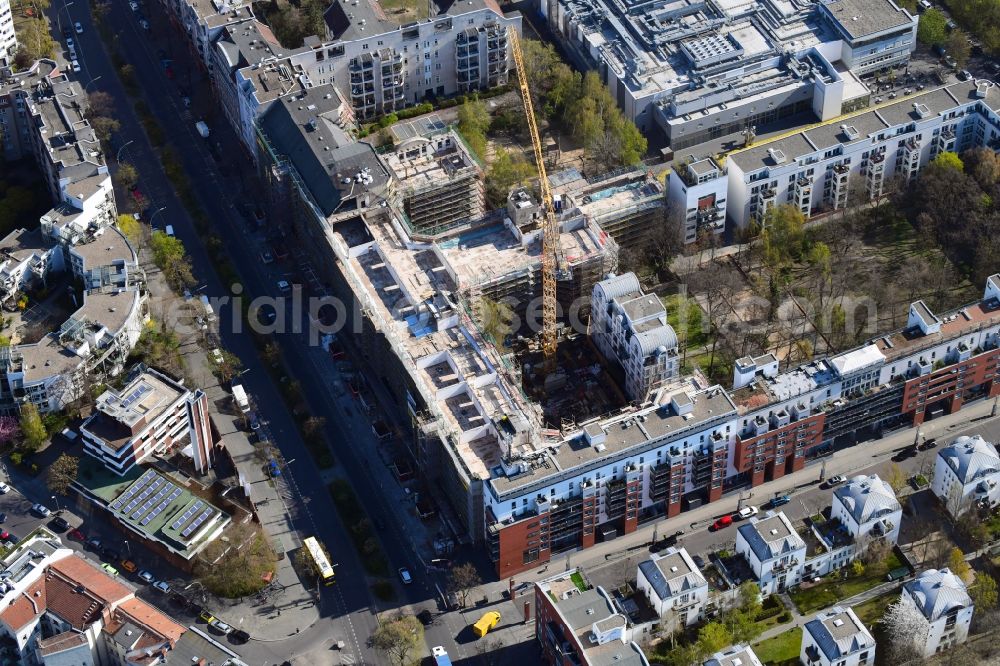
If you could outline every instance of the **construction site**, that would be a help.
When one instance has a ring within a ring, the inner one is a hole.
[[[397,185],[396,192],[410,229],[415,237],[428,238],[451,228],[457,223],[480,217],[485,213],[484,190],[481,168],[455,132],[432,117],[395,126],[393,132],[395,143],[392,150],[383,154],[383,162],[392,174]]]

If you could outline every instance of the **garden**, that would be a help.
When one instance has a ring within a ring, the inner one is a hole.
[[[894,551],[886,559],[866,565],[859,561],[829,576],[821,582],[814,584],[806,583],[788,593],[801,614],[806,615],[843,601],[885,582],[885,577],[888,572],[904,565]]]

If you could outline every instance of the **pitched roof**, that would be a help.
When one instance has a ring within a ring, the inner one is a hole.
[[[87,645],[88,643],[85,634],[75,631],[67,631],[48,638],[39,640],[38,645],[40,653],[44,656],[48,656],[74,648]]]
[[[740,526],[739,532],[747,542],[757,557],[762,562],[805,548],[805,543],[793,528],[790,522],[783,512],[769,512],[764,518],[753,518],[750,523]]]
[[[652,587],[654,591],[661,600],[669,599],[677,595],[708,584],[684,548],[677,549],[672,547],[663,554],[654,556],[650,559],[640,563],[639,568]]]
[[[158,634],[172,643],[176,643],[185,631],[184,627],[146,602],[134,597],[123,602],[115,609],[115,615],[126,615],[135,623],[148,629]]]
[[[44,580],[48,599],[48,610],[56,615],[76,629],[84,629],[96,619],[101,616],[108,604],[77,583],[49,570]]]
[[[860,621],[852,609],[836,606],[818,614],[804,626],[829,661],[835,661],[857,652],[875,647],[875,642],[869,631]]]
[[[938,455],[945,461],[963,484],[967,484],[993,473],[1000,472],[1000,458],[994,445],[986,441],[979,435],[958,437],[951,445],[941,450]]]
[[[36,619],[45,612],[47,600],[44,580],[40,578],[13,600],[0,614],[0,620],[16,632]]]
[[[940,570],[932,569],[923,572],[915,579],[903,585],[905,592],[928,620],[933,622],[954,608],[964,608],[972,605],[972,601],[962,580],[948,569],[948,567]]]
[[[860,475],[854,477],[847,483],[834,491],[834,495],[858,524],[863,524],[876,519],[885,515],[901,511],[901,507],[891,487],[876,474],[868,476]]]
[[[69,580],[83,586],[91,594],[104,603],[114,604],[132,596],[133,592],[124,585],[118,582],[102,570],[88,563],[81,556],[68,556],[51,564],[50,569],[60,574]]]

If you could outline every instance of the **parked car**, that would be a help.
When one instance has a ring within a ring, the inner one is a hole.
[[[147,570],[141,570],[138,574],[138,578],[144,582],[148,584],[155,582],[155,577],[152,573]]]
[[[398,570],[399,577],[404,584],[410,584],[413,582],[412,575],[406,567],[403,567]]]
[[[827,482],[827,487],[831,488],[841,484],[846,481],[846,477],[842,475],[836,475],[829,478]]]
[[[137,565],[132,561],[128,559],[123,559],[125,560],[121,560],[121,568],[130,573],[134,573],[138,571]]]
[[[129,4],[130,7],[133,12],[137,12],[139,9],[139,5],[134,1],[130,1]]]
[[[207,623],[210,623],[215,620],[214,616],[211,612],[206,609],[203,609],[198,616],[201,620]]]
[[[94,537],[90,539],[86,542],[86,546],[91,549],[95,551],[99,552],[101,548],[102,542],[99,538]]]
[[[6,521],[7,515],[5,512],[0,512],[0,524],[4,523]]]
[[[291,287],[290,283],[285,280],[279,280],[277,283],[278,290],[282,293],[288,293],[291,291]]]
[[[152,586],[159,591],[163,593],[169,593],[171,589],[169,584],[164,581],[156,581]]]
[[[499,623],[501,616],[499,612],[495,611],[486,611],[473,626],[473,632],[477,638],[482,638]]]
[[[80,22],[76,22],[74,25],[76,33],[78,34],[82,34],[84,30],[82,25]]]
[[[270,264],[274,262],[274,256],[269,250],[265,250],[261,252],[260,256],[262,263],[266,264]]]
[[[216,618],[212,620],[208,625],[217,632],[222,634],[227,635],[233,631],[232,627],[226,623]]]
[[[67,536],[71,539],[83,542],[86,540],[85,534],[78,529],[74,528],[68,532]]]
[[[51,515],[51,511],[47,507],[40,503],[37,503],[31,506],[31,512],[40,517],[45,518],[49,517]]]
[[[790,502],[791,500],[790,496],[786,495],[781,495],[773,498],[767,503],[766,507],[772,509],[786,504]]]
[[[110,562],[116,562],[121,560],[121,556],[119,552],[115,549],[106,545],[105,547],[101,549],[101,554],[102,558]]]
[[[69,523],[62,516],[57,516],[50,521],[49,525],[54,529],[58,531],[66,531],[69,527]]]
[[[107,574],[113,577],[118,577],[119,573],[117,569],[108,563],[105,563],[100,566]]]
[[[711,528],[714,531],[720,530],[732,525],[733,521],[732,516],[727,514],[718,518],[712,525]]]
[[[759,510],[756,506],[746,506],[741,508],[737,514],[738,518],[742,520],[748,519],[758,514]]]
[[[250,638],[250,634],[243,630],[237,630],[230,634],[230,639],[238,644],[242,644],[248,642]]]
[[[9,485],[5,483],[1,482],[0,483],[0,494],[7,494],[11,489]]]

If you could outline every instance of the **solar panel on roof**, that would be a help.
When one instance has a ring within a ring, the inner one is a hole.
[[[204,510],[182,533],[182,537],[186,538],[196,530],[213,512],[212,508],[210,507]]]
[[[138,479],[118,498],[111,504],[111,508],[116,511],[125,503],[149,483],[151,479],[157,475],[153,470],[148,470]]]
[[[198,500],[195,504],[190,507],[187,511],[171,525],[171,529],[177,530],[196,512],[204,505],[204,501]]]

